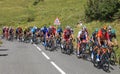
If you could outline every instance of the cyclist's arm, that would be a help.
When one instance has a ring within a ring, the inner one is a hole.
[[[91,37],[91,40],[94,44],[93,34]]]
[[[85,35],[86,37],[86,41],[89,41],[89,37],[86,31]]]
[[[71,37],[74,41],[74,36],[75,35],[71,34]]]
[[[102,34],[100,30],[99,29],[97,36],[98,44],[101,46],[100,38]]]

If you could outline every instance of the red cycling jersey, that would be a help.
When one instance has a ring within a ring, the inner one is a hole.
[[[102,30],[99,30],[97,36],[98,38],[99,36],[100,40],[109,40],[109,36],[108,32],[105,32],[105,34],[102,33]]]
[[[70,38],[71,32],[70,30],[64,30],[63,35],[63,37],[66,41]]]
[[[52,32],[55,37],[56,32],[56,28],[54,27],[52,27]]]

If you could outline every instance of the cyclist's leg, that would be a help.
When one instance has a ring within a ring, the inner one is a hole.
[[[43,44],[47,43],[46,42],[46,34],[43,33]]]
[[[7,31],[6,34],[6,40],[8,40],[8,36],[9,36]]]
[[[101,49],[99,49],[101,48],[97,49],[97,52],[96,61],[100,61],[100,55]],[[101,45],[105,44],[102,42],[104,41],[99,41],[101,42]]]
[[[97,49],[98,51],[98,41],[96,40],[95,39],[92,43],[90,49],[91,47],[91,60],[94,61],[95,61],[98,53]]]
[[[80,42],[78,42],[77,45],[77,56],[81,55],[80,54]]]

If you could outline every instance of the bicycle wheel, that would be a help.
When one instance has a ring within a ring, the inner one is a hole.
[[[94,67],[99,68],[100,68],[100,65],[101,61],[97,62],[99,61],[96,61],[96,59],[97,53],[95,54],[94,55],[92,62],[94,66]]]
[[[115,65],[116,60],[116,56],[115,52],[111,52],[110,57],[110,63],[111,65]]]
[[[102,60],[102,66],[104,71],[108,72],[109,71],[110,63],[109,57],[107,53],[105,53],[104,55],[103,53]]]

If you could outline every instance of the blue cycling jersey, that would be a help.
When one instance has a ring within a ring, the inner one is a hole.
[[[62,29],[60,27],[58,30],[57,28],[57,33],[61,33],[62,31]]]
[[[31,30],[32,33],[35,33],[36,29],[36,28],[33,27]]]
[[[41,31],[45,34],[49,31],[47,30],[49,29],[45,28]]]

